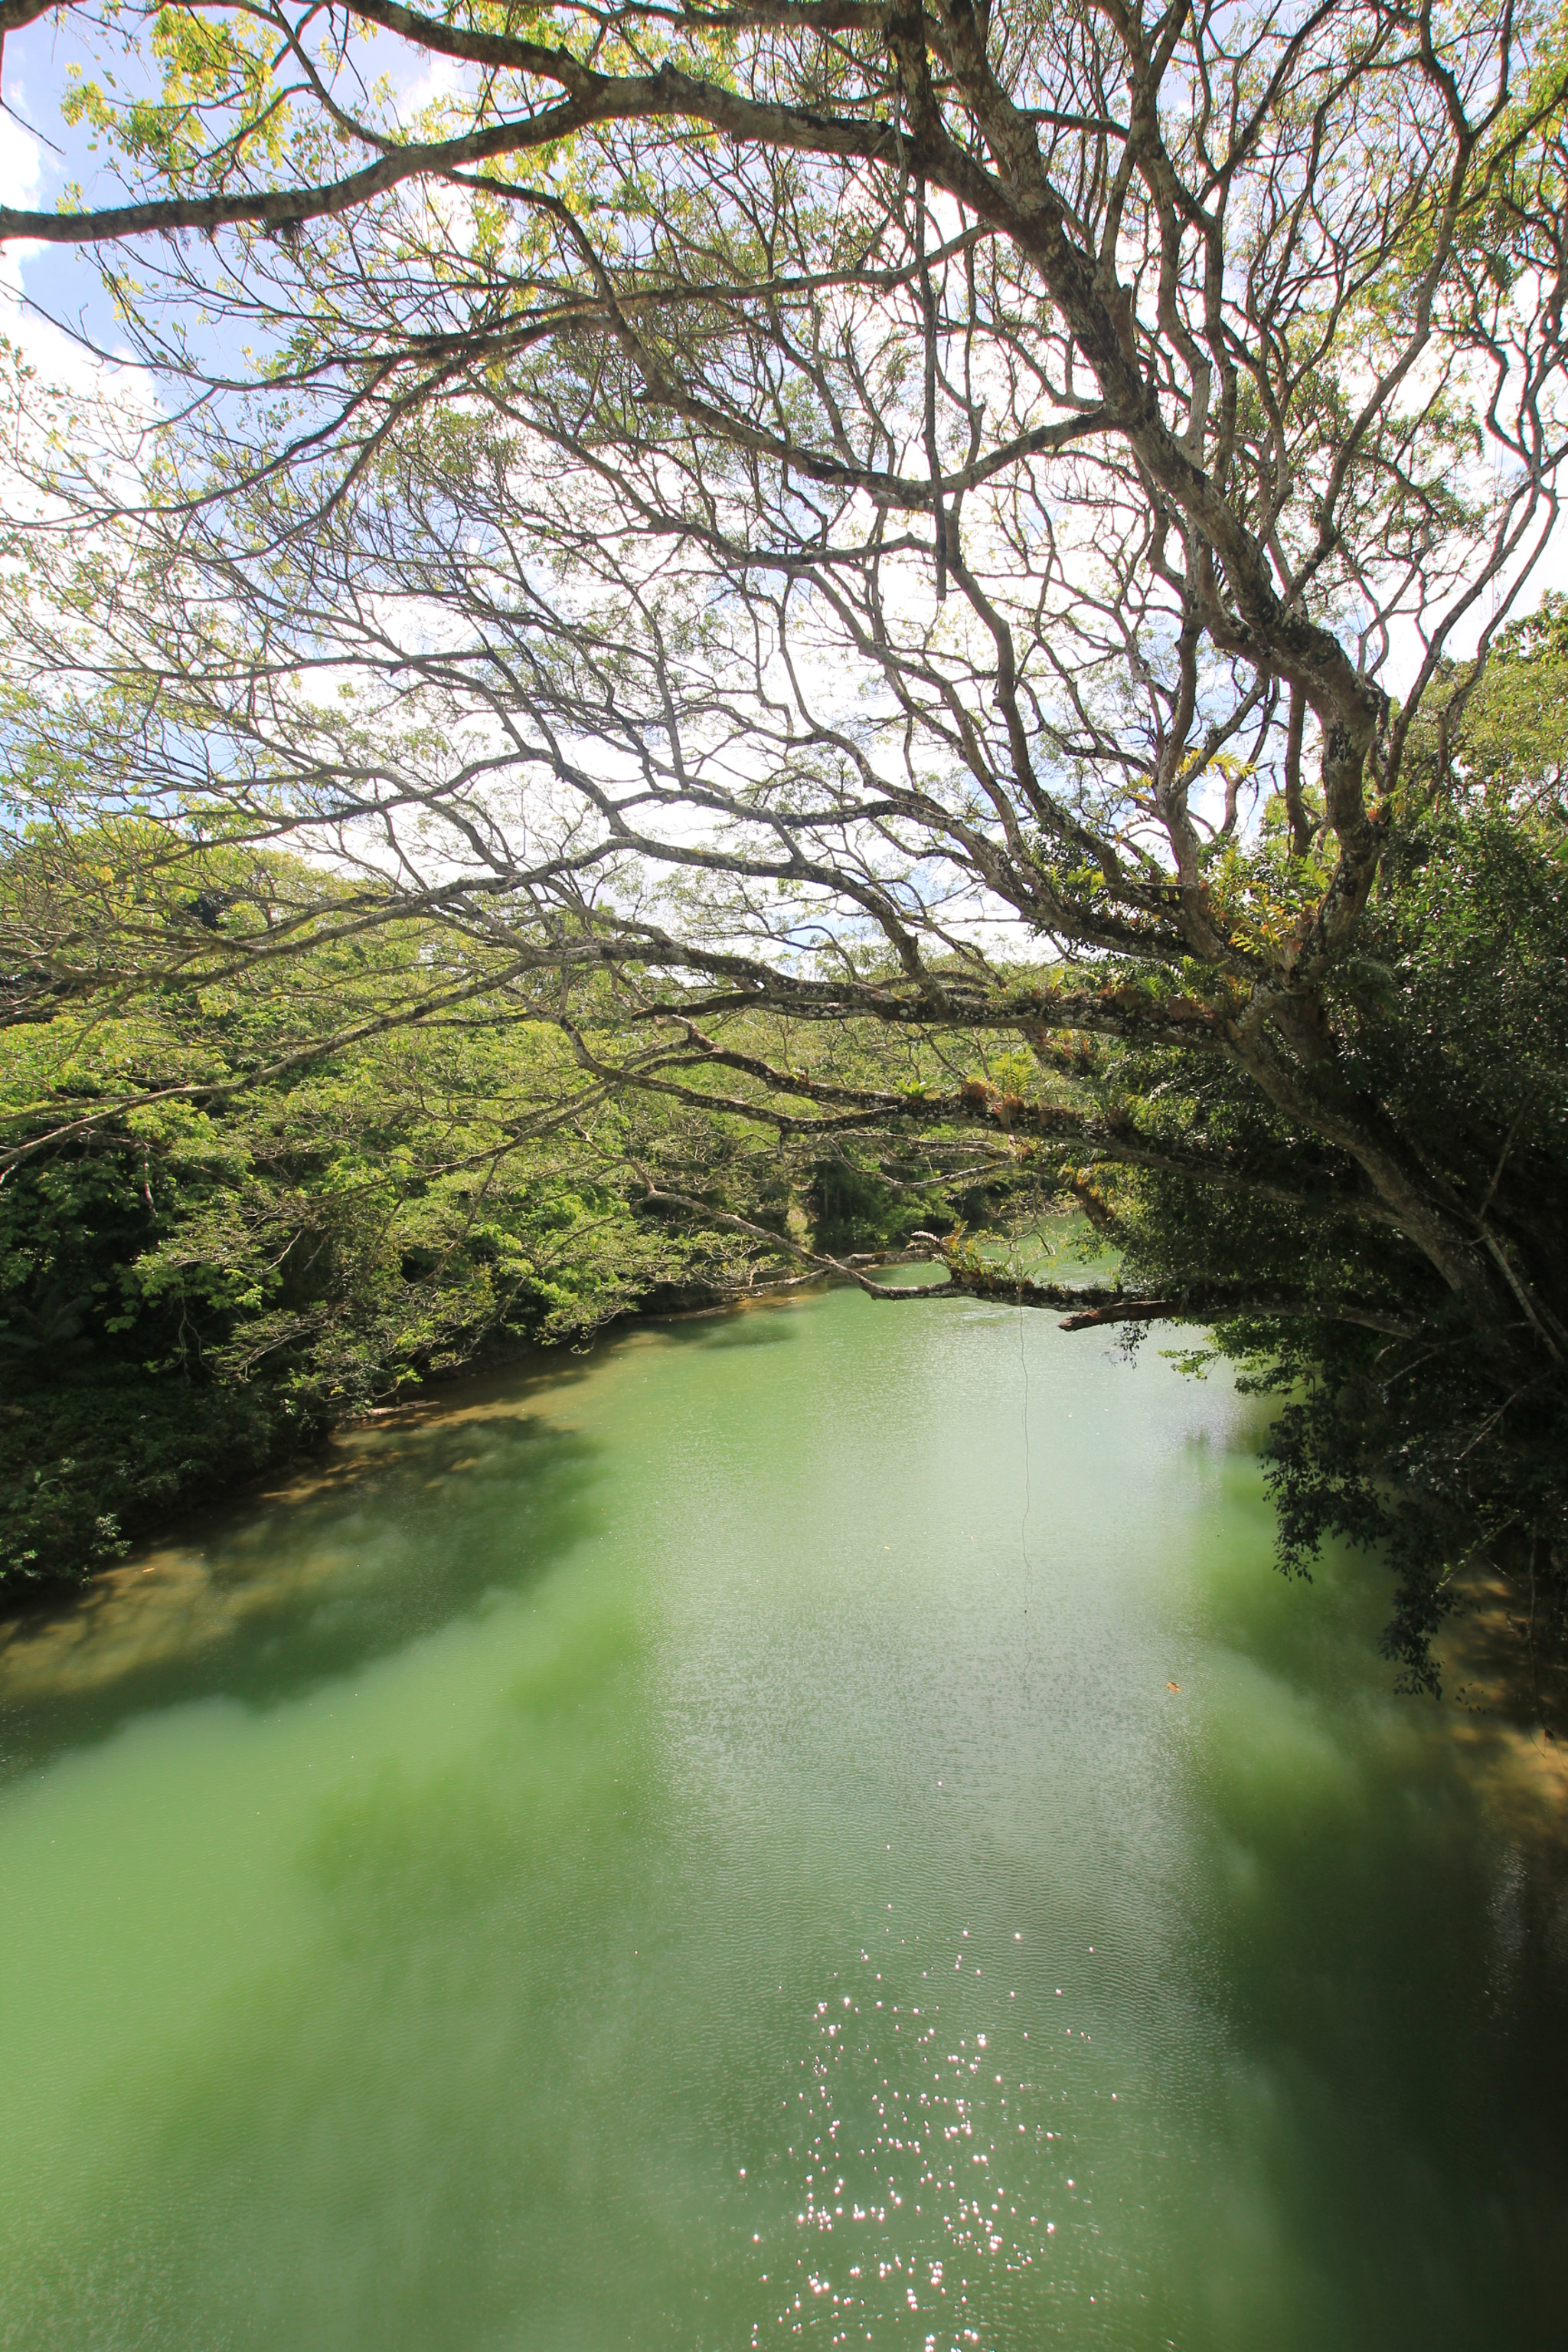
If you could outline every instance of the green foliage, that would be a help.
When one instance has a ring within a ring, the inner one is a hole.
[[[560,1033],[527,1018],[393,1027],[314,1061],[279,1053],[337,1032],[355,1006],[417,1004],[445,979],[423,936],[378,937],[374,953],[332,943],[247,974],[242,985],[163,989],[110,1016],[70,1011],[0,1032],[0,1102],[13,1131],[49,1138],[0,1183],[0,1475],[12,1499],[0,1532],[0,1582],[85,1574],[176,1504],[244,1474],[342,1418],[488,1346],[575,1339],[645,1300],[708,1295],[744,1276],[749,1250],[728,1233],[694,1231],[638,1208],[628,1160],[693,1159],[681,1119],[584,1087]],[[720,1121],[705,1121],[704,1181],[762,1201]],[[85,1124],[106,1101],[132,1105]]]
[[[0,1409],[0,1589],[30,1581],[84,1576],[123,1555],[128,1538],[176,1508],[250,1475],[312,1433],[286,1393],[265,1382],[237,1387],[135,1377],[123,1363],[108,1361],[68,1377],[41,1381]]]
[[[919,1225],[952,1220],[927,1148],[843,1134],[788,1145],[750,1114],[769,1090],[742,1071],[725,1082],[728,1106],[607,1085],[584,1070],[562,1026],[524,993],[463,993],[483,959],[428,923],[361,929],[348,896],[301,862],[181,842],[138,822],[111,826],[35,823],[0,864],[0,899],[15,956],[35,920],[49,956],[11,972],[12,1023],[0,1030],[0,1113],[11,1145],[34,1141],[0,1181],[0,1472],[11,1499],[0,1525],[0,1585],[86,1575],[182,1504],[224,1486],[372,1404],[489,1349],[575,1341],[631,1309],[710,1303],[779,1276],[793,1246],[895,1251]],[[808,1041],[818,1076],[854,1086],[888,1072],[889,1050],[848,1025]],[[741,1018],[725,1032],[730,1046],[787,1070],[804,1041],[777,1020]],[[573,1005],[574,1025],[614,1058],[640,1042],[594,983]],[[72,960],[121,971],[112,998],[81,1000],[53,977]],[[918,1048],[899,1045],[907,1082],[942,1074]]]
[[[1384,1220],[1346,1212],[1354,1173],[1321,1138],[1295,1130],[1228,1060],[1154,1052],[1106,1056],[1096,1083],[1136,1111],[1144,1131],[1289,1184],[1300,1202],[1270,1199],[1261,1185],[1230,1193],[1163,1170],[1115,1168],[1102,1174],[1129,1283],[1167,1294],[1212,1285],[1285,1290],[1321,1305],[1321,1316],[1240,1316],[1212,1331],[1211,1349],[1237,1364],[1242,1389],[1282,1400],[1268,1448],[1283,1567],[1302,1574],[1329,1534],[1380,1549],[1394,1574],[1394,1604],[1384,1643],[1410,1687],[1438,1689],[1432,1642],[1480,1561],[1512,1573],[1536,1647],[1568,1631],[1568,1391],[1560,1354],[1545,1346],[1533,1379],[1503,1368],[1417,1249]],[[1540,722],[1524,738],[1530,765],[1500,759],[1510,708],[1536,701],[1506,660],[1468,737],[1477,782],[1399,819],[1353,957],[1341,968],[1328,1003],[1338,1075],[1483,1236],[1500,1266],[1564,1265],[1568,1198],[1568,837],[1560,794],[1541,789]],[[1421,1335],[1405,1339],[1334,1318],[1342,1306],[1420,1320]],[[1267,835],[1255,858],[1266,871],[1276,853]]]
[[[7,935],[24,950],[34,918],[50,953],[10,974],[15,1018],[0,1046],[0,1111],[41,1144],[0,1182],[0,1458],[12,1500],[0,1534],[0,1582],[89,1572],[159,1517],[401,1388],[498,1345],[574,1339],[634,1307],[732,1297],[796,1248],[896,1252],[921,1228],[975,1234],[949,1255],[956,1279],[993,1280],[987,1235],[1075,1200],[1121,1254],[1122,1284],[1202,1324],[1247,1391],[1277,1401],[1268,1459],[1284,1567],[1303,1575],[1330,1534],[1377,1549],[1394,1576],[1386,1647],[1409,1685],[1436,1689],[1433,1640],[1480,1559],[1516,1576],[1533,1642],[1568,1629],[1568,1381],[1550,1330],[1531,1372],[1458,1300],[1331,1130],[1338,1098],[1484,1246],[1521,1302],[1568,1292],[1568,838],[1558,719],[1568,700],[1568,612],[1552,603],[1510,633],[1479,684],[1444,679],[1457,730],[1422,714],[1413,787],[1394,815],[1373,900],[1325,991],[1313,1115],[1292,1119],[1231,1055],[1072,1034],[1024,1046],[1016,1029],[952,1037],[740,1010],[724,1017],[720,1054],[693,1032],[650,1061],[633,977],[579,986],[569,1032],[470,940],[426,920],[362,927],[353,900],[317,869],[248,850],[171,843],[150,824],[35,824],[0,869]],[[1207,885],[1235,929],[1278,946],[1312,907],[1328,872],[1319,847],[1299,857],[1273,804],[1254,836],[1215,842]],[[1176,981],[1102,961],[1097,1002],[1181,1012]],[[658,1092],[603,1077],[637,1054]],[[93,980],[81,1000],[53,976],[69,964]],[[816,1122],[822,1102],[879,1107]]]
[[[808,1171],[810,1209],[817,1246],[831,1252],[899,1250],[907,1244],[911,1234],[926,1225],[932,1211],[921,1192],[891,1183],[879,1167],[859,1162],[849,1150],[816,1159]]]

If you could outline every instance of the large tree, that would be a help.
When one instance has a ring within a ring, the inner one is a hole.
[[[14,676],[37,688],[16,745],[27,807],[108,821],[127,793],[168,831],[171,877],[205,841],[289,837],[358,885],[330,922],[444,918],[457,992],[494,992],[573,1028],[596,1076],[609,1049],[574,1021],[573,989],[615,978],[640,1082],[765,1105],[786,1132],[984,1123],[1109,1216],[1093,1171],[1118,1166],[1306,1221],[1325,1238],[1301,1281],[1272,1280],[1253,1255],[1084,1306],[1105,1318],[1305,1318],[1462,1355],[1489,1398],[1560,1387],[1568,1332],[1560,1164],[1529,1087],[1502,1133],[1468,1116],[1436,1136],[1363,1043],[1371,1000],[1353,974],[1389,849],[1476,782],[1459,746],[1485,657],[1552,533],[1564,438],[1564,44],[1551,15],[1292,0],[1281,6],[804,5],[407,8],[365,0],[339,10],[178,7],[102,17],[131,59],[77,86],[69,111],[117,153],[131,185],[100,208],[0,215],[0,233],[101,247],[127,331],[180,419],[110,451],[110,419],[66,410],[19,445],[39,500],[16,551]],[[24,1014],[75,992],[295,952],[325,919],[309,905],[232,919],[174,881],[135,938],[81,918],[80,879],[35,887],[13,962]],[[762,1005],[793,1020],[1025,1041],[1034,1084],[843,1085],[806,1045],[784,1067],[735,1045],[724,1024]],[[399,120],[414,53],[447,61],[445,93]],[[1211,1118],[1216,1087],[1257,1115]]]

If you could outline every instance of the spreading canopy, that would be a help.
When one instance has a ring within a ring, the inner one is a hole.
[[[1401,798],[1441,789],[1478,662],[1551,532],[1563,446],[1563,44],[1550,16],[1354,5],[1136,7],[457,7],[437,18],[369,0],[334,12],[178,7],[100,20],[132,57],[70,100],[128,178],[123,202],[0,218],[0,233],[101,247],[132,336],[182,422],[99,465],[107,424],[61,423],[40,460],[16,625],[35,672],[17,743],[34,812],[137,798],[174,845],[289,835],[360,879],[361,901],[142,927],[187,980],[237,954],[284,954],[331,922],[439,912],[451,928],[457,991],[515,987],[569,1019],[572,976],[613,971],[675,1060],[721,1075],[730,1009],[1018,1033],[1070,1077],[1082,1036],[1218,1055],[1261,1089],[1289,1138],[1268,1162],[1184,1146],[1186,1173],[1390,1229],[1503,1357],[1562,1340],[1562,1301],[1347,1066],[1331,1006]],[[18,1009],[132,977],[113,938],[37,891],[18,969]],[[1028,1115],[1068,1158],[1150,1159],[1150,1135],[1060,1099]],[[743,1073],[830,1121],[914,1115],[890,1094],[852,1102],[800,1066]],[[1277,796],[1289,855],[1258,856],[1248,812]],[[397,96],[434,58],[442,93],[414,108]]]

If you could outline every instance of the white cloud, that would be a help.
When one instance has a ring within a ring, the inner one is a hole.
[[[12,112],[0,113],[0,202],[14,207],[36,206],[39,192],[42,173],[42,144]]]
[[[0,112],[0,204],[18,209],[37,209],[39,201],[43,152],[40,142],[11,112]],[[42,250],[37,242],[14,242],[0,249],[0,328],[12,341],[23,341],[21,295],[23,268]]]
[[[20,350],[44,383],[78,394],[102,393],[112,385],[116,401],[125,401],[129,362],[123,370],[92,352],[39,312],[68,309],[66,301],[51,302],[51,277],[63,289],[79,260],[73,250],[47,246],[37,240],[15,240],[0,247],[0,334]],[[48,199],[48,161],[44,142],[26,127],[26,118],[35,111],[21,79],[7,75],[6,110],[0,111],[0,204],[19,209],[43,210]],[[148,405],[145,390],[130,395],[139,408]],[[29,308],[28,296],[40,309]]]

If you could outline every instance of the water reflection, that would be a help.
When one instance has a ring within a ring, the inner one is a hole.
[[[597,1523],[591,1480],[600,1449],[583,1432],[533,1409],[492,1381],[483,1392],[396,1416],[342,1438],[299,1474],[236,1511],[211,1512],[187,1540],[147,1548],[76,1596],[0,1621],[0,1728],[5,1769],[34,1766],[62,1745],[107,1735],[130,1716],[195,1696],[221,1695],[265,1709],[395,1652],[473,1608],[488,1591],[514,1591],[592,1533]]]
[[[795,2342],[942,2352],[1113,2347],[1120,2352],[1443,2352],[1552,2337],[1567,2211],[1563,1913],[1546,1785],[1517,1730],[1395,1700],[1373,1643],[1384,1591],[1355,1561],[1331,1559],[1311,1592],[1273,1578],[1258,1469],[1229,1400],[985,1307],[885,1307],[841,1294],[733,1322],[628,1335],[547,1383],[457,1393],[333,1456],[327,1475],[109,1584],[84,1611],[14,1633],[5,1654],[12,1779],[0,1808],[8,2064],[0,2074],[0,2263],[8,2342],[33,2350],[511,2352],[700,2352]]]

